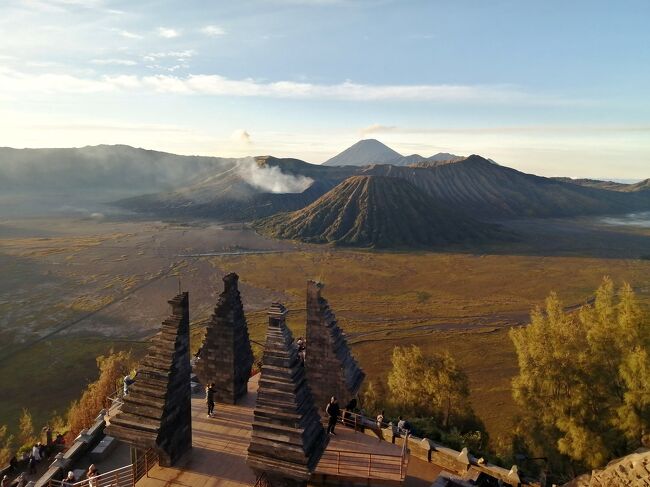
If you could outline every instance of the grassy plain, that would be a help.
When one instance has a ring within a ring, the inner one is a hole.
[[[417,344],[429,352],[447,350],[455,356],[470,377],[472,406],[494,438],[508,434],[516,411],[510,392],[510,382],[517,369],[515,352],[507,332],[510,327],[525,325],[532,308],[541,303],[552,290],[557,291],[567,306],[572,308],[588,301],[604,275],[609,275],[617,282],[630,282],[646,305],[650,300],[650,262],[638,259],[592,258],[552,256],[447,254],[443,253],[387,253],[313,249],[285,254],[213,257],[211,262],[220,269],[238,271],[244,284],[267,291],[275,299],[282,300],[290,308],[289,323],[296,336],[304,333],[305,309],[305,280],[313,277],[326,283],[324,293],[346,333],[355,353],[370,379],[385,381],[390,365],[390,354],[395,345]],[[248,312],[248,320],[252,339],[263,341],[266,319],[263,312]]]

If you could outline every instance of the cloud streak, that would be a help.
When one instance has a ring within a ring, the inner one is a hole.
[[[226,33],[224,29],[218,26],[214,25],[208,25],[200,29],[201,33],[209,37],[219,37],[225,35]]]
[[[174,29],[170,28],[163,27],[159,27],[157,30],[158,35],[163,38],[170,39],[175,38],[180,36],[180,32]]]
[[[458,103],[520,105],[576,105],[584,102],[548,95],[529,93],[511,85],[371,85],[346,81],[336,84],[317,84],[289,81],[263,82],[252,79],[231,79],[218,75],[197,74],[185,76],[163,75],[138,76],[134,75],[119,75],[96,77],[84,77],[67,74],[49,73],[33,74],[0,68],[0,88],[6,93],[74,93],[137,92],[183,95],[202,95],[296,99],[314,99],[356,101],[452,102]],[[181,61],[192,55],[194,51],[166,52],[164,56],[177,56]],[[161,57],[163,53],[155,53],[144,58],[145,60]]]
[[[493,134],[575,134],[586,133],[590,134],[599,133],[650,132],[650,126],[636,125],[543,125],[476,127],[461,127],[457,128],[441,127],[402,127],[376,124],[359,129],[359,133],[362,137],[377,134]]]

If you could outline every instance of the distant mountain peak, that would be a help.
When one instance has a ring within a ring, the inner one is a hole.
[[[322,165],[331,166],[345,166],[350,165],[359,166],[363,166],[374,163],[390,164],[402,158],[403,156],[376,139],[365,139],[359,141],[327,161]]]

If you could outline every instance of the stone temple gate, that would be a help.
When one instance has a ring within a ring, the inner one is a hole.
[[[151,448],[157,451],[160,465],[168,466],[174,464],[192,445],[191,397],[190,382],[191,371],[189,345],[189,298],[186,292],[175,296],[169,303],[172,308],[172,315],[163,322],[161,329],[153,339],[147,354],[141,363],[134,383],[129,389],[119,410],[110,418],[106,433],[136,448],[145,450]]]
[[[208,323],[199,359],[195,364],[194,371],[202,384],[215,383],[215,399],[219,402],[233,404],[247,392],[247,386],[253,363],[253,354],[250,343],[246,320],[238,287],[238,274],[230,273],[223,278],[224,284],[224,290],[219,297],[214,313]]]

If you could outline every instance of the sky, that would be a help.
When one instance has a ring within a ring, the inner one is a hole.
[[[269,154],[321,163],[362,138],[377,138],[402,154],[449,152],[460,155],[476,153],[524,171],[549,176],[639,179],[650,177],[650,6],[649,0],[602,1],[598,0],[240,0],[236,1],[4,0],[0,2],[0,147],[71,147],[117,143],[183,154],[237,156]]]

